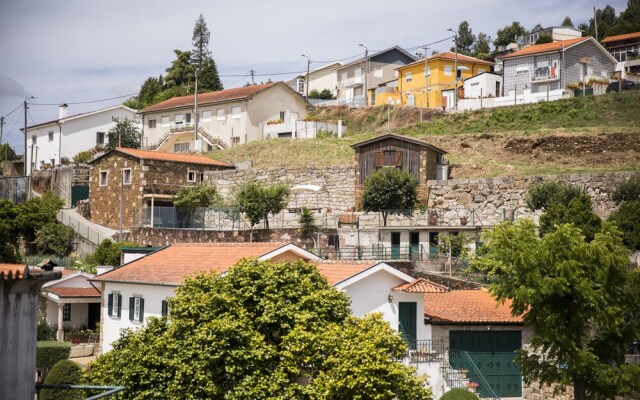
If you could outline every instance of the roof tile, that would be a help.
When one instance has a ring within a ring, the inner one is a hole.
[[[0,280],[22,279],[28,271],[27,266],[23,264],[10,264],[0,263]]]
[[[438,321],[456,323],[523,323],[522,316],[512,317],[510,308],[511,302],[507,300],[504,304],[500,303],[485,289],[480,290],[456,290],[444,293],[425,293],[424,298],[424,304],[425,316],[431,317],[433,321]]]
[[[624,40],[637,38],[640,39],[640,32],[633,32],[635,33],[630,33],[612,36],[607,37],[600,42],[602,43],[609,43],[611,42]]]
[[[229,168],[236,168],[231,164],[210,158],[206,156],[197,154],[184,154],[160,152],[151,150],[145,150],[117,147],[115,151],[141,159],[185,163],[193,164],[217,166]]]
[[[362,262],[333,262],[329,261],[327,262],[319,262],[315,264],[323,276],[327,279],[329,284],[333,286],[361,272],[370,268],[378,263],[370,261]]]
[[[74,287],[49,287],[44,290],[52,293],[57,295],[62,298],[66,298],[73,297],[75,298],[80,297],[100,297],[101,295],[100,291],[96,288],[92,287],[88,288]]]
[[[397,286],[398,287],[393,288],[393,291],[400,291],[410,293],[444,293],[449,291],[448,287],[441,285],[424,278],[419,278],[415,280],[415,281]]]
[[[544,53],[561,50],[564,48],[574,45],[587,40],[591,39],[591,37],[583,37],[566,40],[553,42],[530,46],[517,51],[513,53],[507,55],[503,57],[503,59],[535,54]]]

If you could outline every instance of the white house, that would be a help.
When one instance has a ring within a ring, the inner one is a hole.
[[[464,98],[501,97],[502,81],[502,76],[487,72],[483,72],[469,78],[463,80],[464,94]]]
[[[308,75],[309,85],[308,91],[317,90],[319,93],[326,89],[330,91],[334,97],[337,95],[337,87],[338,79],[337,70],[343,65],[339,62],[333,62],[310,71]],[[307,78],[306,74],[304,74],[296,77],[288,82],[287,83],[290,87],[301,95],[306,96],[306,91],[305,82]]]
[[[137,111],[122,105],[115,106],[90,112],[69,116],[66,103],[59,106],[59,115],[58,119],[34,125],[27,127],[27,138],[26,161],[32,168],[26,168],[29,176],[33,170],[38,170],[45,164],[52,166],[61,164],[61,159],[66,158],[71,161],[78,153],[108,143],[108,132],[117,124],[113,121],[113,117],[134,119]]]

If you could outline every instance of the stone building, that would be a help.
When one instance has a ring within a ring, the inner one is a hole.
[[[123,227],[129,227],[147,217],[146,213],[151,212],[151,221],[154,217],[154,207],[165,206],[172,206],[172,198],[182,187],[195,185],[203,181],[204,172],[222,169],[234,169],[233,165],[201,155],[165,153],[161,152],[126,148],[117,148],[91,161],[90,193],[89,200],[91,220],[95,223],[117,229],[120,223],[120,205],[122,200]]]

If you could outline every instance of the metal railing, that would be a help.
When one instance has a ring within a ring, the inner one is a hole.
[[[81,385],[61,384],[57,385],[43,384],[36,384],[35,386],[38,396],[41,389],[64,390],[87,391],[104,391],[101,393],[85,398],[85,400],[95,400],[105,398],[112,397],[116,400],[120,398],[118,394],[126,390],[126,387],[122,386],[103,386]]]
[[[491,399],[492,400],[500,400],[500,397],[496,393],[493,388],[476,365],[470,356],[467,351],[449,350],[449,364],[458,374],[460,370],[466,370],[471,373],[471,376],[475,379],[479,381],[478,391],[478,397]],[[464,380],[460,379],[463,385],[462,387],[466,387],[467,383]]]
[[[415,340],[407,342],[409,349],[404,358],[411,364],[425,364],[443,362],[446,360],[446,349],[443,340]]]
[[[79,216],[76,218],[71,215],[76,211],[68,210],[60,210],[57,216],[58,221],[68,226],[72,227],[77,234],[89,242],[95,245],[99,245],[104,239],[111,239],[111,237],[92,226],[90,222]]]
[[[336,258],[341,259],[384,260],[392,260],[419,261],[423,260],[426,254],[423,245],[409,245],[387,246],[374,244],[370,246],[352,246],[339,248],[336,252]]]

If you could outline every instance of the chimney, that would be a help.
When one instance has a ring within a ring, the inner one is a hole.
[[[59,119],[67,118],[68,114],[67,110],[68,106],[66,103],[64,103],[59,106]]]

